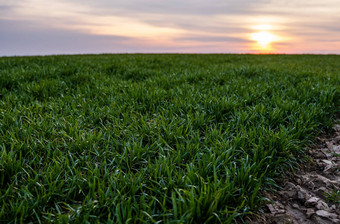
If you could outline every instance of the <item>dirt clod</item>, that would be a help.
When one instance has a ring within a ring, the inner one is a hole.
[[[282,185],[283,189],[274,194],[270,194],[267,196],[273,203],[267,204],[263,214],[260,214],[262,221],[256,221],[252,220],[251,223],[269,223],[273,224],[286,223],[297,223],[308,224],[312,223],[321,224],[340,224],[340,204],[328,199],[327,195],[334,190],[339,191],[340,187],[340,123],[333,128],[334,132],[332,136],[324,137],[317,137],[318,142],[315,148],[308,150],[312,161],[303,167],[292,176],[282,181]]]
[[[315,214],[315,210],[311,208],[308,208],[306,212],[306,214],[307,218],[311,217],[311,215]]]
[[[329,211],[330,209],[327,203],[321,200],[319,200],[316,205],[315,207],[320,210],[324,210]]]
[[[327,218],[334,219],[338,217],[339,216],[333,213],[328,212],[324,210],[319,210],[315,212],[317,213],[316,214],[321,217]]]
[[[312,197],[306,201],[305,204],[307,207],[311,207],[317,205],[319,200],[321,199],[316,197]]]

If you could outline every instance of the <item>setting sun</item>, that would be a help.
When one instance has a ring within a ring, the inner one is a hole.
[[[272,52],[274,49],[272,45],[272,43],[279,41],[280,39],[282,39],[271,31],[275,28],[274,27],[273,25],[265,24],[262,24],[251,27],[256,31],[250,35],[250,40],[254,41],[256,42],[254,46],[252,47],[256,50],[262,52]]]
[[[251,40],[253,40],[257,42],[258,46],[259,46],[263,49],[268,49],[272,46],[269,45],[274,41],[276,40],[276,39],[275,35],[274,35],[268,31],[260,31],[262,32],[253,33],[251,36]]]

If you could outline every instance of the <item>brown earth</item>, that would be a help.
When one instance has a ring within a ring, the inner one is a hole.
[[[309,150],[310,162],[301,166],[297,172],[291,176],[283,179],[281,183],[282,189],[274,193],[268,193],[266,196],[272,203],[265,206],[262,214],[258,214],[256,218],[253,217],[251,223],[259,223],[282,224],[291,223],[295,224],[299,223],[306,224],[340,224],[340,134],[340,125],[334,125],[334,132],[329,136],[321,137],[317,138],[317,142],[316,146]],[[333,192],[338,192],[332,197],[328,196]]]

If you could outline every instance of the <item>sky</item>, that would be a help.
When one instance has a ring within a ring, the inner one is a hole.
[[[340,54],[340,0],[209,0],[115,0],[0,0],[0,56],[30,55],[71,54],[106,53],[275,53],[298,54],[302,53],[323,54]]]

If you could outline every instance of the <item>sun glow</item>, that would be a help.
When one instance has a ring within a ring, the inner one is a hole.
[[[263,49],[267,49],[271,47],[271,43],[276,40],[275,35],[274,35],[268,31],[259,31],[261,32],[253,33],[251,36],[251,40],[252,40],[256,41],[258,46],[259,46]]]
[[[271,52],[274,50],[272,44],[272,43],[276,42],[280,40],[280,37],[274,34],[272,31],[275,28],[271,25],[267,24],[261,24],[259,25],[253,26],[252,28],[258,32],[255,32],[250,35],[250,40],[254,41],[256,42],[253,48],[256,50],[263,52]]]

